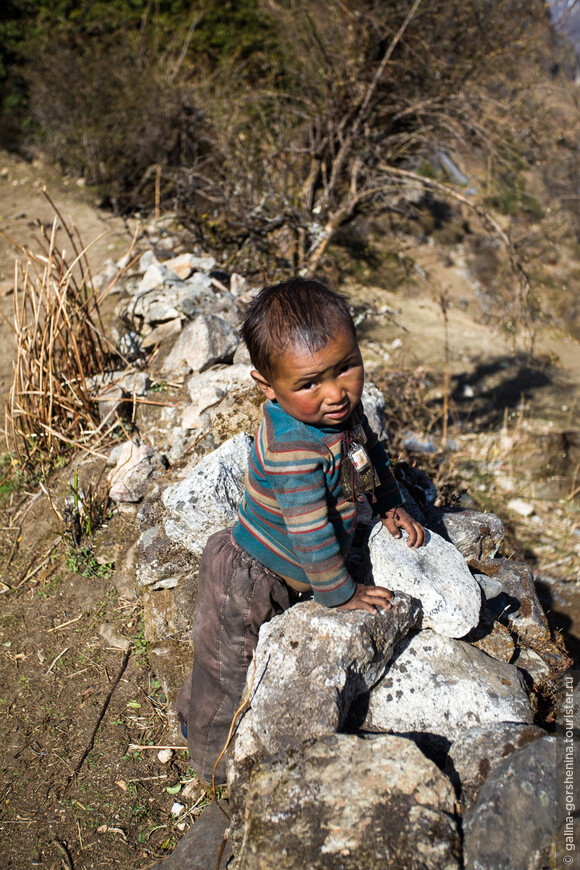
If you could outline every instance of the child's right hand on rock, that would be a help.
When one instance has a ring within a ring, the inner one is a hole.
[[[391,606],[392,592],[383,587],[377,586],[366,586],[357,582],[355,594],[348,601],[341,605],[339,605],[334,609],[347,610],[364,610],[372,613],[376,613],[377,609],[383,609],[390,610]]]

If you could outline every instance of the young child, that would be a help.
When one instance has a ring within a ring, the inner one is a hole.
[[[177,712],[187,734],[191,763],[200,777],[210,781],[214,764],[224,746],[234,714],[240,702],[260,626],[307,594],[322,605],[345,610],[390,608],[391,593],[386,588],[361,584],[348,571],[347,560],[357,520],[357,501],[366,496],[391,534],[400,538],[402,528],[409,534],[408,546],[420,547],[425,541],[425,529],[401,507],[403,501],[383,446],[369,427],[361,405],[364,371],[354,325],[345,299],[318,281],[294,278],[261,290],[250,307],[241,330],[254,367],[252,377],[266,398],[264,416],[251,451],[245,491],[236,525],[210,536],[201,560],[194,630],[194,668],[178,697]],[[217,784],[226,779],[223,758],[216,771]]]

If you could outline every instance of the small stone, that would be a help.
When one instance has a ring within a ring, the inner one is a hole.
[[[174,802],[171,808],[171,814],[176,818],[184,811],[185,807],[184,805],[178,802]]]
[[[104,623],[99,628],[99,633],[110,647],[126,651],[131,646],[131,640],[121,633],[119,629],[114,624]]]
[[[167,748],[159,751],[157,755],[158,760],[163,764],[167,764],[173,757],[174,753],[172,749]]]
[[[182,790],[181,795],[183,799],[192,800],[194,801],[207,791],[196,777],[185,785]]]

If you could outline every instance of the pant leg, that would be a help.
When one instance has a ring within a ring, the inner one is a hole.
[[[193,669],[178,698],[178,716],[187,723],[188,747],[192,766],[203,779],[211,781],[213,767],[226,742],[233,716],[241,701],[248,667],[257,643],[260,626],[288,608],[296,599],[294,593],[282,580],[244,552],[234,541],[229,528],[211,536],[205,548],[200,567],[197,602],[193,633],[194,647],[194,662]],[[216,771],[216,783],[225,783],[225,761],[223,757]]]

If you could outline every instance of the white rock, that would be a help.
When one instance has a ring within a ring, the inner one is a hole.
[[[204,423],[202,416],[206,411],[218,404],[225,397],[226,392],[223,388],[216,385],[209,385],[199,389],[195,401],[184,410],[182,420],[182,425],[184,429],[194,429],[203,427]]]
[[[233,297],[238,297],[245,293],[249,288],[248,282],[246,278],[236,273],[232,273],[230,280],[230,291]]]
[[[248,366],[252,369],[250,355],[245,342],[241,341],[237,348],[234,355],[233,360],[234,365],[243,364]]]
[[[222,444],[219,448],[206,456],[196,464],[186,477],[166,489],[161,499],[171,515],[165,525],[165,531],[169,539],[181,545],[192,552],[201,555],[209,535],[232,524],[237,520],[237,509],[244,490],[244,481],[252,439],[246,433],[240,433]]]
[[[165,301],[161,300],[162,301],[154,302],[148,306],[145,316],[145,321],[148,323],[164,323],[173,321],[179,317],[179,310],[174,305],[168,305]]]
[[[139,260],[139,271],[144,274],[150,266],[158,264],[158,261],[153,251],[151,250],[146,250]]]
[[[163,265],[176,276],[183,280],[187,279],[193,273],[193,262],[196,258],[191,254],[183,254],[165,261]]]
[[[250,365],[244,364],[230,365],[217,366],[203,372],[194,374],[188,381],[187,388],[192,402],[196,402],[201,390],[210,386],[214,386],[227,391],[238,388],[250,386],[254,383],[251,377],[250,373],[252,369]]]
[[[174,277],[165,266],[155,261],[147,268],[141,281],[138,286],[137,292],[138,296],[162,285],[167,281]]]
[[[184,805],[178,802],[174,802],[171,808],[171,814],[176,818],[184,811],[185,807]]]
[[[173,750],[169,749],[163,749],[158,752],[157,757],[159,761],[163,764],[167,764],[171,760],[173,756]]]
[[[529,517],[534,513],[535,509],[534,505],[519,498],[509,500],[508,504],[508,508],[523,517]]]
[[[532,723],[533,716],[520,672],[513,666],[493,659],[470,644],[426,630],[400,642],[385,676],[370,692],[367,715],[362,728],[369,731],[426,734],[432,743],[446,745],[456,740],[469,728],[492,722],[515,722]]]
[[[137,502],[144,496],[149,484],[149,479],[154,472],[163,467],[163,461],[160,453],[149,445],[139,444],[132,441],[124,442],[115,468],[109,473],[110,493],[111,499],[118,502]]]
[[[217,262],[213,256],[200,256],[196,257],[194,256],[191,261],[193,269],[200,272],[210,273],[216,266]]]
[[[131,640],[122,634],[122,633],[116,625],[109,623],[104,623],[99,626],[99,633],[104,639],[110,648],[121,649],[125,651],[131,646]]]
[[[392,537],[382,523],[378,523],[372,530],[369,543],[373,575],[375,583],[393,590],[400,590],[420,600],[423,612],[423,628],[431,628],[448,637],[462,637],[478,624],[481,605],[481,594],[480,587],[472,576],[464,559],[454,546],[432,531],[428,531],[426,545],[417,549],[408,547],[406,533],[399,539]]]

